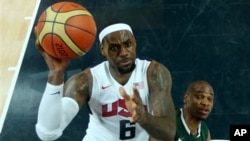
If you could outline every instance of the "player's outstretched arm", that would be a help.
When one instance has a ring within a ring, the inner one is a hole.
[[[138,91],[134,85],[133,89],[133,95],[128,95],[122,87],[119,89],[121,96],[125,99],[126,103],[125,103],[128,110],[132,115],[129,122],[137,122],[149,133],[150,137],[149,141],[158,141],[162,140],[167,141],[172,141],[174,138],[176,130],[175,115],[175,109],[172,98],[171,93],[172,82],[170,73],[167,68],[157,62],[153,61],[152,62],[149,67],[147,74],[148,84],[150,92],[150,104],[152,108],[153,113],[149,113],[145,111],[143,104]]]
[[[153,60],[149,67],[147,75],[150,94],[150,102],[152,106],[153,114],[154,115],[148,114],[146,114],[146,122],[142,123],[141,124],[142,127],[148,131],[148,132],[151,136],[151,141],[158,139],[166,141],[170,141],[174,139],[175,134],[176,130],[175,113],[175,107],[171,96],[172,80],[171,75],[168,69],[163,65]]]

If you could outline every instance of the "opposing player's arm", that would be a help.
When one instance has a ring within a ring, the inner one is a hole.
[[[148,83],[149,87],[150,95],[150,103],[152,107],[153,112],[153,116],[149,114],[146,116],[147,118],[146,122],[140,125],[150,134],[150,141],[162,140],[166,141],[170,141],[174,139],[175,134],[176,130],[175,113],[175,109],[171,94],[172,81],[170,72],[169,72],[167,68],[161,64],[153,60],[149,67],[147,74]]]
[[[87,102],[89,98],[91,93],[92,83],[92,78],[89,67],[88,69],[85,70],[78,74],[73,75],[66,83],[64,89],[64,96],[73,98],[74,99],[75,99],[79,106],[80,107]]]

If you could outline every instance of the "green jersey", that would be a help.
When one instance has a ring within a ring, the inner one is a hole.
[[[207,141],[208,133],[208,128],[205,123],[201,121],[198,128],[198,134],[196,135],[192,135],[189,130],[187,125],[184,119],[182,109],[176,111],[176,135],[174,141]]]

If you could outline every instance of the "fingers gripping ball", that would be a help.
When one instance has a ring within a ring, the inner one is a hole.
[[[96,36],[97,29],[96,28],[96,24],[94,19],[90,12],[84,7],[76,3],[70,2],[59,2],[50,6],[43,12],[39,18],[37,23],[36,30],[38,37],[38,39],[44,50],[50,55],[54,57],[62,59],[67,58],[73,59],[83,55],[90,50],[94,43]]]

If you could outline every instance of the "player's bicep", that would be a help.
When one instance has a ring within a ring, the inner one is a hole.
[[[148,72],[148,82],[150,94],[150,101],[154,115],[157,116],[162,116],[169,115],[169,113],[174,113],[174,107],[171,95],[171,91],[172,83],[171,75],[169,71],[166,67],[159,63],[154,61],[153,60],[149,67]]]
[[[91,91],[92,79],[91,72],[90,74],[89,69],[86,70],[78,74],[72,76],[66,83],[64,89],[64,96],[73,98],[74,99],[75,99],[79,106],[80,107],[85,103],[87,102],[90,96]]]

